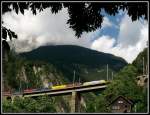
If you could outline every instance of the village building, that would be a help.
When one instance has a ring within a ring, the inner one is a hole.
[[[133,102],[130,100],[122,96],[119,96],[109,104],[110,109],[112,113],[127,113],[131,112],[132,106],[133,106]]]
[[[148,79],[147,81],[148,77],[147,75],[139,75],[141,76],[137,76],[136,80],[137,78],[137,85],[143,87],[143,86],[147,86],[147,83]]]

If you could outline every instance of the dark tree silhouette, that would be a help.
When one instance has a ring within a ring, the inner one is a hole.
[[[110,15],[115,15],[121,8],[124,12],[125,8],[127,10],[127,14],[131,17],[132,21],[138,20],[139,18],[143,16],[145,18],[144,19],[148,20],[148,2],[95,2],[97,3],[91,2],[79,2],[81,3],[75,2],[68,3],[66,2],[22,2],[2,2],[2,14],[3,14],[9,11],[14,10],[18,15],[18,12],[22,12],[20,13],[24,14],[24,10],[27,9],[31,8],[32,13],[35,15],[36,15],[38,10],[40,13],[44,9],[51,7],[51,12],[53,13],[57,13],[64,7],[68,9],[69,17],[67,24],[69,24],[71,29],[72,28],[75,32],[75,35],[79,38],[82,34],[84,32],[90,32],[95,30],[100,27],[103,21],[103,15],[101,14],[101,10],[103,9]],[[10,39],[12,39],[12,37],[17,37],[17,35],[13,32],[4,27],[2,27],[3,40],[7,38],[7,32],[8,34]],[[10,7],[12,4],[12,10]]]
[[[5,60],[6,62],[8,58],[8,52],[10,51],[10,47],[8,43],[7,44],[6,40],[2,40],[2,52],[3,54],[2,53],[3,56],[2,58],[4,63]]]

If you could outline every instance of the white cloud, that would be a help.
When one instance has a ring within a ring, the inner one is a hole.
[[[113,54],[117,56],[123,57],[128,63],[132,63],[132,62],[137,56],[146,46],[146,42],[148,41],[148,24],[143,24],[139,21],[133,22],[129,19],[129,16],[125,15],[125,16],[122,21],[120,25],[120,31],[117,39],[111,38],[110,36],[104,36],[100,37],[91,44],[91,48],[93,49],[107,53],[109,53]],[[117,42],[117,45],[115,46],[113,45]],[[117,41],[115,40],[119,40]]]
[[[122,44],[122,47],[127,47],[131,45],[132,46],[136,44],[139,40],[140,39],[139,35],[140,37],[140,32],[143,25],[140,21],[136,21],[132,22],[131,18],[127,15],[125,15],[121,22],[120,27],[120,31],[118,37],[118,44]]]
[[[109,27],[111,27],[113,25],[111,21],[108,19],[110,18],[104,17],[102,25],[102,28]]]
[[[4,25],[5,26],[10,29],[17,33],[18,37],[18,39],[13,41],[13,42],[16,47],[16,51],[19,52],[28,51],[43,45],[47,44],[62,45],[66,44],[77,45],[87,47],[91,46],[90,45],[90,43],[88,39],[86,39],[90,33],[84,33],[79,40],[76,36],[75,38],[75,32],[71,29],[69,27],[66,23],[69,17],[68,13],[66,8],[63,8],[60,12],[56,14],[52,14],[49,7],[42,12],[41,13],[37,13],[37,15],[33,15],[30,10],[26,10],[24,15],[23,16],[20,12],[18,15],[13,11],[14,12],[9,12],[3,15]]]
[[[109,48],[110,50],[112,48],[114,43],[115,43],[115,39],[113,39],[109,36],[103,36],[97,39],[92,43],[91,48],[96,50],[100,50],[104,52],[107,52]]]

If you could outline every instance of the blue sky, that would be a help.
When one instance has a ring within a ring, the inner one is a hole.
[[[121,20],[121,17],[122,19],[125,13],[123,11],[119,11],[123,13],[117,14],[114,16],[113,15],[111,16],[106,13],[105,13],[104,9],[102,12],[103,16],[107,17],[113,24],[114,25],[118,26],[116,27],[112,26],[111,27],[107,27],[104,29],[100,30],[100,34],[105,35],[109,35],[115,38],[117,38],[119,31],[118,33],[119,29],[117,27],[118,27]]]
[[[117,37],[119,33],[119,25],[121,21],[125,14],[125,11],[120,10],[119,13],[118,12],[115,16],[111,15],[109,15],[104,11],[106,10],[102,10],[101,13],[104,17],[107,17],[112,24],[112,26],[108,26],[104,28],[99,28],[98,31],[97,31],[93,34],[95,35],[90,37],[92,38],[91,41],[92,41],[96,39],[101,36],[106,35],[108,35],[112,37],[113,38],[117,39]]]
[[[4,26],[12,30],[17,33],[18,37],[18,39],[11,42],[9,43],[14,45],[17,52],[23,52],[30,51],[40,46],[48,44],[59,45],[76,45],[88,48],[102,52],[109,53],[123,58],[129,63],[131,63],[142,50],[146,47],[146,43],[148,40],[148,22],[143,20],[132,22],[131,18],[128,16],[126,12],[121,11],[115,16],[113,16],[107,15],[103,10],[104,20],[102,24],[102,28],[100,28],[93,32],[85,33],[82,34],[81,38],[78,39],[75,35],[75,32],[66,24],[69,17],[68,12],[66,8],[64,8],[58,13],[56,15],[51,13],[50,9],[46,8],[43,12],[37,14],[35,17],[30,10],[25,11],[25,13],[23,16],[20,12],[18,15],[13,11],[6,13],[2,16],[2,20],[4,21]]]

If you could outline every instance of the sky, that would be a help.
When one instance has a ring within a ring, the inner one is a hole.
[[[2,19],[4,22],[3,26],[7,27],[13,31],[18,35],[18,39],[14,39],[10,42],[8,38],[8,40],[11,45],[15,48],[16,52],[25,52],[30,51],[44,45],[76,45],[84,47],[102,52],[113,54],[113,55],[121,57],[127,61],[128,63],[132,63],[132,62],[143,49],[147,46],[148,38],[148,22],[144,20],[141,19],[137,21],[132,22],[131,18],[127,15],[126,11],[124,11],[124,12],[120,10],[118,14],[115,16],[111,16],[107,15],[103,10],[102,14],[104,15],[104,20],[101,28],[99,28],[93,32],[83,33],[80,38],[75,37],[75,33],[71,28],[70,29],[68,24],[66,24],[69,17],[68,13],[66,8],[64,8],[56,14],[52,14],[49,7],[48,9],[42,10],[44,11],[36,14],[38,15],[33,15],[31,11],[30,10],[26,10],[24,16],[20,13],[17,15],[14,11],[8,12],[3,15],[2,14]]]

